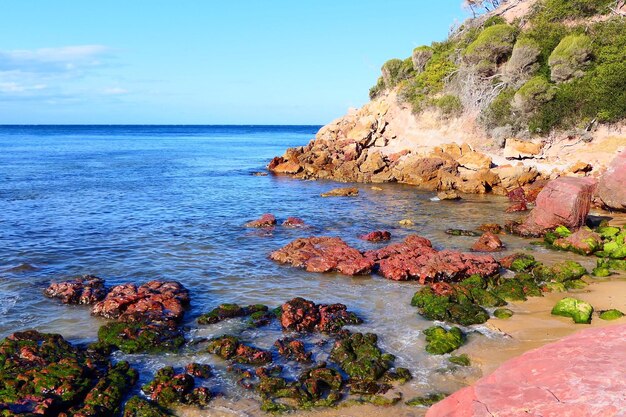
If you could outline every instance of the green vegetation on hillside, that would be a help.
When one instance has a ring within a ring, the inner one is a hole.
[[[410,105],[416,115],[427,108],[438,109],[444,117],[454,117],[466,109],[478,110],[481,115],[479,119],[487,131],[508,125],[515,134],[526,131],[535,134],[544,133],[554,129],[584,128],[593,122],[616,122],[626,117],[626,19],[612,15],[610,7],[615,0],[538,0],[530,14],[509,24],[501,16],[481,17],[467,21],[444,41],[416,48],[408,59],[392,59],[383,65],[382,76],[370,91],[372,100],[387,90],[395,89],[399,100]]]

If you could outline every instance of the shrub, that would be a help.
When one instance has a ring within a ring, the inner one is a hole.
[[[507,23],[505,19],[501,16],[492,16],[485,20],[484,24],[483,22],[483,27],[486,28],[493,26]]]
[[[543,76],[536,76],[531,79],[520,88],[514,95],[512,103],[512,108],[520,112],[524,115],[527,115],[534,112],[540,108],[540,106],[553,99],[555,95],[555,90]]]
[[[492,75],[498,64],[502,62],[512,51],[517,32],[515,28],[509,25],[503,24],[499,24],[484,29],[479,35],[464,51],[464,59],[470,64],[475,66],[479,73],[486,75]]]
[[[383,78],[382,76],[378,78],[377,82],[374,86],[370,88],[369,92],[369,96],[371,100],[372,100],[379,96],[385,89],[385,83]]]
[[[420,46],[413,50],[412,58],[413,68],[417,73],[421,73],[425,68],[428,61],[430,60],[434,53],[432,48],[428,46]]]
[[[591,58],[592,48],[591,40],[587,35],[571,35],[564,37],[549,57],[549,63],[551,71],[551,79],[556,82],[565,82],[575,78],[579,78],[583,76],[585,67],[587,67]]]
[[[413,66],[412,61],[409,57],[407,60],[393,59],[389,60],[383,65],[381,70],[383,79],[385,84],[385,88],[392,88],[396,85],[401,81],[410,77],[410,76],[413,71]]]
[[[455,95],[446,95],[434,100],[434,104],[440,111],[443,116],[448,117],[453,117],[458,116],[462,113],[463,107],[461,101],[459,97]]]
[[[494,99],[483,113],[481,117],[481,120],[484,125],[489,128],[494,128],[500,126],[513,125],[515,121],[513,116],[511,103],[515,94],[515,89],[511,88],[506,88]]]
[[[533,40],[529,38],[522,38],[516,42],[511,55],[504,68],[504,75],[507,82],[511,84],[518,84],[526,80],[537,71],[540,65],[538,61],[541,54],[540,46]]]
[[[531,17],[531,22],[534,23],[541,21],[546,22],[552,22],[563,21],[568,19],[583,18],[605,13],[609,12],[609,8],[616,0],[544,0],[537,3]]]

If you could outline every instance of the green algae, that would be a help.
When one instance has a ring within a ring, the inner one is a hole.
[[[471,361],[468,355],[466,354],[463,354],[459,355],[451,355],[448,359],[449,362],[456,365],[466,367],[471,365]]]
[[[609,321],[618,319],[624,316],[624,313],[616,309],[611,309],[609,310],[601,311],[599,315],[600,319]]]
[[[111,322],[101,327],[98,331],[98,345],[93,346],[97,349],[100,349],[112,346],[117,348],[126,353],[154,353],[173,352],[178,350],[185,342],[184,336],[180,330],[162,325],[150,324],[138,322],[131,323],[117,322]]]
[[[426,337],[426,351],[431,354],[438,355],[449,353],[459,348],[464,342],[464,336],[461,330],[457,327],[453,327],[448,330],[440,326],[433,326],[423,331]]]
[[[507,319],[513,316],[514,314],[512,310],[504,308],[499,308],[494,311],[494,316],[499,319]]]
[[[442,393],[437,393],[433,394],[430,394],[426,396],[412,398],[404,404],[411,406],[418,407],[429,407],[439,402],[447,397],[447,395]]]
[[[138,396],[133,396],[126,402],[124,410],[123,417],[168,417],[173,416],[168,411],[163,409],[157,405],[149,401]]]
[[[584,301],[569,297],[567,297],[559,301],[552,309],[551,314],[560,316],[569,317],[573,319],[575,323],[589,324],[591,322],[591,318],[593,311],[593,307],[588,303]]]

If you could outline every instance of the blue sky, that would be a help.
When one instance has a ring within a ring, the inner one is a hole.
[[[116,1],[89,2],[64,0],[46,1],[6,1],[2,2],[0,17],[0,124],[116,124],[323,124],[366,102],[369,87],[374,84],[384,61],[394,57],[407,58],[414,47],[445,38],[451,25],[467,17],[458,0],[406,0],[262,1],[244,0]]]

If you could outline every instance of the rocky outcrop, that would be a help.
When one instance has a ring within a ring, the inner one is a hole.
[[[598,195],[604,206],[610,209],[620,211],[626,211],[626,148],[615,157],[606,171],[600,179],[598,186]]]
[[[270,254],[271,259],[281,263],[290,264],[293,266],[303,268],[310,272],[325,272],[336,271],[346,275],[357,275],[370,273],[373,266],[373,262],[367,259],[357,250],[349,246],[341,239],[337,237],[313,237],[297,239],[284,247]]]
[[[546,231],[562,225],[574,229],[584,225],[591,206],[591,201],[596,185],[595,179],[587,178],[561,177],[548,183],[538,195],[536,201],[536,206],[520,226],[514,231],[523,235],[541,235]]]
[[[266,228],[275,226],[277,222],[275,216],[271,214],[267,213],[261,216],[260,218],[249,222],[245,224],[245,227],[254,228]]]
[[[609,417],[622,415],[626,405],[626,398],[623,394],[626,390],[626,350],[622,349],[626,325],[584,330],[556,342],[528,352],[507,362],[490,375],[478,381],[472,386],[463,389],[431,407],[427,413],[426,417],[447,417],[536,416],[577,416],[581,417],[604,416]]]
[[[494,252],[502,250],[504,247],[504,245],[498,236],[490,232],[485,232],[474,244],[472,247],[472,250],[482,252]]]
[[[329,333],[334,333],[339,332],[344,325],[351,324],[360,324],[362,321],[353,313],[348,311],[346,306],[342,304],[335,304],[327,305],[323,304],[317,305],[313,302],[299,297],[291,300],[283,304],[281,308],[281,326],[286,330],[292,330],[300,332],[306,332],[317,331]]]
[[[391,234],[389,231],[385,231],[377,230],[360,236],[359,238],[366,241],[373,242],[378,242],[387,241],[391,239]]]
[[[58,299],[65,304],[93,304],[103,299],[106,295],[106,290],[104,285],[105,281],[97,277],[89,275],[86,275],[79,278],[69,281],[53,283],[43,292],[45,296]]]

